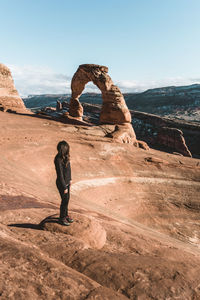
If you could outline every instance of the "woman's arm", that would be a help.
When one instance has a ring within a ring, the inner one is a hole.
[[[69,161],[68,166],[68,178],[70,184],[72,180],[71,173],[71,165]]]
[[[64,179],[63,168],[62,163],[60,159],[56,158],[55,160],[55,164],[58,180],[59,180],[61,184],[63,189],[66,190],[67,188],[67,187],[66,183]]]

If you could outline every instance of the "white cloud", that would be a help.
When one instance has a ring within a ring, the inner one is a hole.
[[[70,87],[71,83],[71,77],[65,74],[55,72],[49,68],[44,67],[28,66],[22,66],[9,65],[14,79],[16,88],[21,96],[26,96],[36,94],[71,94],[71,89]],[[200,82],[200,79],[194,78],[189,78],[178,77],[174,78],[166,78],[158,80],[145,81],[131,80],[113,81],[119,87],[122,92],[141,92],[151,88],[161,87],[174,85],[178,86],[183,85],[188,85]],[[91,82],[86,85],[84,92],[100,92],[98,88]]]
[[[18,91],[21,96],[26,96],[30,94],[37,94],[56,93],[54,94],[61,93],[70,93],[70,88],[71,78],[64,74],[55,73],[55,72],[48,68],[43,67],[27,66],[20,67],[18,66],[10,65],[9,67],[12,73],[14,79],[15,85]]]

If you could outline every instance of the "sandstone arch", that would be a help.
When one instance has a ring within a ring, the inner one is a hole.
[[[86,84],[91,81],[99,88],[102,94],[103,101],[102,106],[100,117],[100,123],[111,124],[118,124],[131,123],[131,115],[126,104],[123,96],[120,90],[117,86],[113,84],[112,80],[108,74],[108,67],[94,64],[84,64],[79,66],[78,70],[77,70],[72,79],[71,86],[72,94],[70,102],[69,114],[73,117],[79,118],[81,119],[83,115],[83,107],[79,101],[79,97],[80,97],[84,89]]]

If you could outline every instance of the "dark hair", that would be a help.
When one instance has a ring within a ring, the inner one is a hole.
[[[69,144],[66,141],[62,140],[64,141],[60,141],[57,145],[58,155],[61,159],[65,165],[69,165],[68,164],[70,160],[70,153],[69,155],[70,148]]]

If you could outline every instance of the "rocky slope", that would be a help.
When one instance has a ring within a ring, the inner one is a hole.
[[[10,114],[0,113],[0,125],[3,129],[0,138],[0,201],[1,205],[0,216],[0,246],[1,274],[0,295],[1,299],[145,299],[200,299],[199,273],[200,269],[200,223],[199,219],[200,205],[200,169],[199,160],[174,155],[154,150],[145,151],[128,144],[117,144],[105,135],[105,127],[101,126],[71,125],[49,119],[45,116]],[[57,143],[64,139],[70,143],[73,181],[70,205],[70,212],[75,221],[70,228],[63,227],[57,223],[60,199],[55,184],[55,171],[53,162]]]
[[[16,89],[14,85],[13,79],[10,70],[5,65],[1,64],[0,65],[0,110],[3,111],[22,112],[27,112],[26,108]]]

